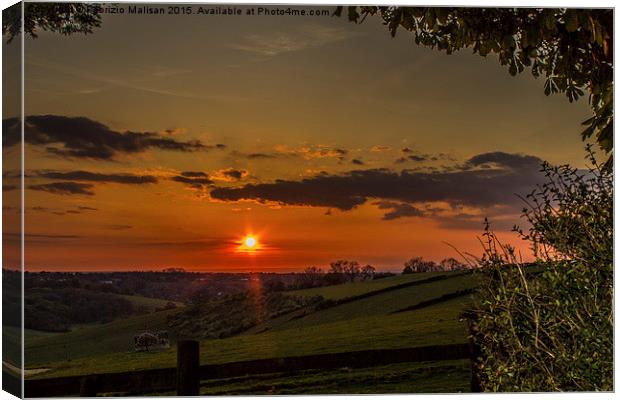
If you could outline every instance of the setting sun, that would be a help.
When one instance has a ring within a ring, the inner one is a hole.
[[[253,254],[257,254],[257,252],[261,251],[263,246],[260,244],[257,236],[253,234],[247,234],[241,238],[238,242],[237,252]]]
[[[256,246],[257,242],[256,238],[255,238],[252,236],[248,236],[244,239],[244,243],[247,248],[250,249],[254,248]]]

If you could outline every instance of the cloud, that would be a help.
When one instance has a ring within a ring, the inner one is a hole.
[[[405,157],[401,157],[399,158],[394,162],[397,164],[399,164],[407,162],[409,160]]]
[[[171,137],[152,132],[115,131],[103,124],[85,117],[72,117],[51,115],[26,116],[26,125],[25,140],[29,145],[44,146],[47,152],[65,158],[86,158],[102,160],[112,160],[122,154],[133,154],[143,152],[150,149],[185,152],[203,151],[215,148],[223,148],[225,145],[206,145],[199,141],[179,141]],[[8,147],[16,145],[21,141],[18,118],[12,118],[3,120],[4,133],[3,138],[3,146]]]
[[[122,173],[108,174],[84,171],[79,170],[77,171],[68,171],[64,172],[60,171],[38,171],[37,176],[42,178],[77,181],[96,182],[108,183],[131,184],[144,184],[157,183],[157,177],[150,175],[138,175],[126,173]]]
[[[537,157],[529,155],[513,154],[501,152],[490,152],[474,156],[466,162],[465,167],[488,165],[499,167],[508,167],[514,170],[525,169],[531,169],[540,170],[542,160]]]
[[[214,182],[207,173],[196,171],[186,171],[179,174],[181,175],[174,176],[170,178],[173,181],[187,185],[195,189],[202,189],[206,186],[213,184]]]
[[[33,185],[28,186],[29,190],[44,191],[50,193],[64,195],[86,195],[91,196],[95,193],[91,190],[94,185],[90,184],[74,182],[52,182],[54,183]]]
[[[233,153],[238,156],[241,156],[250,159],[254,160],[255,159],[272,159],[277,158],[277,155],[268,153],[252,153],[246,154],[238,152]]]
[[[343,27],[329,27],[318,25],[308,25],[300,27],[293,31],[281,32],[275,32],[264,34],[253,34],[245,37],[241,43],[233,44],[230,47],[234,49],[252,53],[264,57],[271,57],[286,53],[299,51],[310,48],[314,48],[345,40],[359,34]]]
[[[348,150],[341,148],[332,147],[320,145],[312,146],[304,146],[297,148],[292,148],[282,145],[280,145],[275,148],[277,154],[288,156],[295,156],[302,157],[307,160],[329,158],[335,158],[342,161],[348,153]]]
[[[358,165],[364,165],[364,162],[358,159],[354,159],[350,161],[353,163],[351,164]]]
[[[373,204],[378,206],[379,209],[384,210],[391,210],[384,215],[382,219],[385,220],[392,220],[397,219],[403,217],[417,217],[424,216],[424,212],[421,210],[407,203],[401,203],[390,201],[380,201]]]
[[[227,168],[216,171],[212,173],[211,178],[215,180],[229,182],[238,181],[246,178],[249,174],[248,170],[243,169]]]
[[[181,176],[186,177],[193,178],[208,177],[208,174],[204,172],[198,171],[185,171],[180,173]]]
[[[2,187],[2,191],[12,191],[17,189],[19,187],[16,185],[3,185]]]
[[[370,199],[384,200],[401,203],[411,203],[443,201],[453,206],[464,205],[475,207],[490,207],[496,205],[518,205],[520,201],[515,194],[525,194],[530,192],[535,184],[543,183],[543,176],[539,172],[539,164],[543,161],[536,157],[496,152],[481,154],[470,159],[459,169],[434,172],[420,172],[404,170],[399,173],[386,169],[355,170],[339,175],[318,175],[298,181],[286,180],[279,180],[269,183],[249,184],[239,187],[213,189],[210,194],[212,198],[224,201],[252,200],[262,202],[274,202],[284,205],[290,205],[334,208],[344,211],[350,210],[365,203]],[[480,164],[493,161],[494,168],[483,169],[477,168]],[[397,214],[398,208],[393,206],[393,212]],[[400,212],[408,211],[401,207]]]
[[[96,211],[99,209],[95,208],[86,206],[78,206],[79,211],[80,210],[87,211]]]

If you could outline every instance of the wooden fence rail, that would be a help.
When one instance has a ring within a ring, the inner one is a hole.
[[[359,368],[378,366],[398,363],[449,360],[470,359],[470,344],[437,345],[411,348],[368,350],[350,352],[254,360],[212,365],[203,365],[196,368],[197,362],[198,347],[180,343],[177,364],[178,368],[169,368],[113,373],[40,379],[30,379],[25,381],[25,397],[92,396],[105,393],[121,393],[127,395],[134,395],[177,390],[178,395],[190,395],[197,392],[200,380],[215,379],[271,373],[289,372],[318,369]],[[190,346],[191,350],[182,350],[181,346]]]

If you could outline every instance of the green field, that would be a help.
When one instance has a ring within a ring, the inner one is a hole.
[[[288,294],[302,296],[306,296],[310,297],[319,295],[326,299],[335,300],[340,300],[346,298],[357,296],[370,292],[398,285],[422,280],[441,275],[448,275],[451,273],[441,272],[431,272],[427,273],[400,275],[364,282],[347,283],[343,284],[299,290],[287,292]]]
[[[25,357],[27,367],[34,365],[42,365],[46,366],[51,363],[71,363],[71,360],[94,358],[106,354],[133,351],[133,338],[135,334],[145,330],[153,330],[166,329],[166,319],[168,315],[179,311],[179,309],[173,309],[119,320],[104,324],[90,324],[67,333],[49,334],[38,338],[26,339]]]
[[[380,367],[356,369],[341,369],[333,371],[306,371],[295,374],[276,374],[224,380],[203,381],[200,395],[259,395],[264,394],[283,395],[318,394],[349,394],[353,393],[366,394],[401,393],[466,392],[470,390],[470,373],[468,360],[420,363],[408,363],[389,365]]]
[[[134,295],[119,295],[119,296],[128,300],[137,308],[142,308],[148,312],[153,312],[157,309],[163,309],[170,301],[166,300],[140,296]],[[183,306],[183,304],[179,302],[172,302],[178,307]]]
[[[463,296],[413,311],[393,313],[398,310],[441,295],[473,287],[476,282],[471,274],[447,273],[449,278],[372,295],[373,291],[431,276],[424,274],[394,277],[378,286],[377,281],[339,286],[347,293],[340,298],[351,297],[351,293],[369,293],[368,297],[315,312],[300,318],[280,317],[260,329],[224,339],[205,340],[201,342],[201,363],[213,364],[285,356],[322,354],[371,349],[416,347],[437,344],[462,343],[466,341],[465,327],[458,316],[471,300],[469,296]],[[175,365],[175,349],[137,353],[132,351],[134,334],[146,328],[151,329],[164,328],[167,315],[179,310],[171,310],[85,328],[69,333],[29,339],[26,346],[26,368],[50,368],[47,372],[36,375],[36,378],[170,367]],[[437,391],[425,388],[424,372],[413,366],[394,365],[383,367],[397,375],[418,375],[419,391]],[[334,392],[327,373],[318,372],[305,377],[312,382],[312,393]],[[209,387],[213,392],[266,393],[250,381],[242,388],[234,386],[230,388],[222,382],[221,387]],[[281,388],[280,394],[297,393],[294,384],[300,378],[273,377],[276,386]],[[344,374],[351,378],[351,387],[363,388],[357,384],[368,380],[360,377],[376,372],[358,370]],[[457,368],[452,387],[468,387],[468,374]],[[372,393],[372,384],[362,391]],[[355,288],[352,292],[348,286],[364,286]],[[401,387],[395,382],[393,387]]]
[[[200,395],[205,396],[228,395],[266,395],[339,394],[427,393],[447,392],[452,393],[470,391],[469,360],[457,360],[437,362],[405,363],[369,368],[352,369],[344,368],[329,371],[311,370],[294,373],[262,374],[245,377],[202,381]],[[162,395],[174,396],[175,392],[158,393]]]

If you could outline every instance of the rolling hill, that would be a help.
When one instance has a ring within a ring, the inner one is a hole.
[[[205,340],[201,342],[201,363],[213,364],[285,356],[322,354],[371,349],[415,347],[436,344],[462,343],[466,341],[465,325],[458,319],[461,312],[471,302],[471,296],[466,293],[444,301],[441,296],[473,288],[477,281],[472,273],[451,272],[407,275],[371,281],[291,292],[298,296],[314,296],[322,292],[333,300],[327,308],[307,311],[307,314],[292,313],[278,317],[242,334],[224,339]],[[132,351],[134,334],[146,327],[153,329],[165,327],[167,317],[179,310],[169,310],[85,328],[75,332],[30,339],[26,345],[26,368],[50,368],[47,372],[37,375],[37,378],[169,367],[175,365],[175,349],[137,353]],[[411,311],[398,312],[403,309],[434,299],[441,299],[436,303]],[[250,380],[243,390],[237,383],[231,390],[240,393],[254,393]],[[410,366],[398,374],[422,376],[415,366]],[[319,376],[315,376],[320,386],[330,387]],[[278,393],[295,393],[294,389],[287,390]],[[462,360],[457,375],[462,375]],[[279,383],[283,377],[274,377]],[[440,275],[446,275],[441,279],[436,278]],[[422,283],[409,285],[417,281]]]

